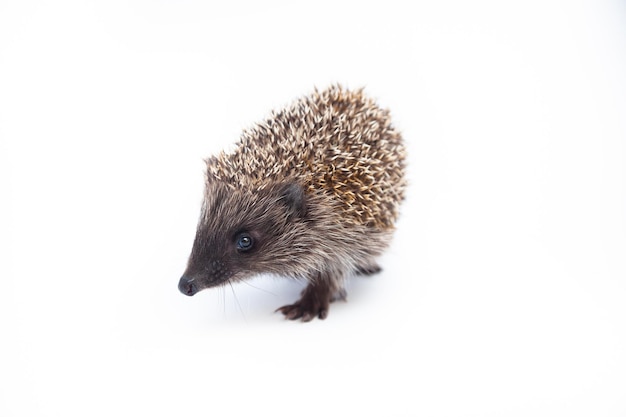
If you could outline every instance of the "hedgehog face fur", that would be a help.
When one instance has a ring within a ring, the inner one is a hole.
[[[180,290],[187,295],[192,295],[205,288],[221,285],[228,281],[238,281],[255,274],[284,272],[284,267],[277,271],[277,264],[284,265],[294,264],[293,256],[303,244],[302,240],[297,238],[296,231],[307,228],[305,197],[302,187],[292,183],[276,184],[271,187],[255,192],[239,189],[233,190],[218,181],[207,185],[207,192],[187,269],[180,283]],[[294,267],[290,272],[294,275],[304,276],[306,269]]]
[[[242,280],[260,273],[267,273],[305,279],[308,285],[297,302],[279,309],[287,318],[308,321],[315,317],[326,318],[330,301],[339,298],[346,299],[342,280],[351,273],[369,274],[380,270],[374,259],[388,246],[399,206],[404,194],[404,147],[400,136],[391,125],[388,112],[358,91],[350,91],[335,86],[302,98],[244,133],[235,151],[208,158],[205,197],[193,247],[186,270],[179,283],[180,292],[191,296],[202,289]]]

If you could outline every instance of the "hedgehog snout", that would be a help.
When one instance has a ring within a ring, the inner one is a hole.
[[[178,286],[180,292],[188,296],[192,296],[198,292],[198,287],[195,282],[194,278],[183,275],[180,279]]]

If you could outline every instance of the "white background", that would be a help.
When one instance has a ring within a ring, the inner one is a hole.
[[[295,2],[109,1],[60,1],[50,2],[4,1],[0,2],[0,338],[0,416],[272,415],[509,416],[625,416],[626,407],[626,6],[619,1],[435,2],[354,2],[318,1],[308,7]],[[184,297],[176,288],[190,249],[202,195],[202,159],[234,143],[242,130],[298,96],[334,82],[360,87],[390,109],[409,146],[410,187],[394,243],[382,260],[383,274],[351,280],[348,303],[333,304],[327,321],[287,322],[272,310],[296,299],[301,285],[287,280],[257,279],[251,284]]]

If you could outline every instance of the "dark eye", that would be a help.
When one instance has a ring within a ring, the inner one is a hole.
[[[253,246],[253,240],[251,236],[247,233],[241,233],[237,236],[236,241],[237,249],[241,251],[245,251],[250,250]]]

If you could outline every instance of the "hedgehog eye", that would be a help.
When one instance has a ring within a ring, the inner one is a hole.
[[[241,233],[237,236],[236,241],[236,245],[238,250],[242,251],[246,251],[250,250],[253,246],[253,240],[251,236],[247,233]]]

